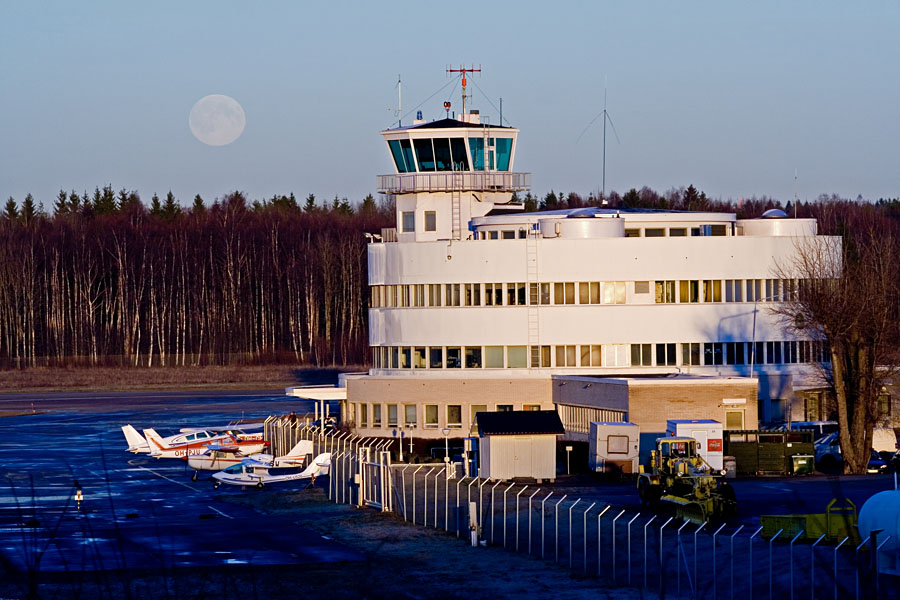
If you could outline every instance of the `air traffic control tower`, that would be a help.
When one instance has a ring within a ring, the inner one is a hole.
[[[523,208],[520,203],[511,203],[513,193],[527,190],[530,184],[530,174],[513,172],[518,129],[483,122],[478,110],[466,110],[466,81],[464,72],[462,79],[463,109],[459,117],[450,117],[450,102],[445,103],[446,118],[429,122],[423,121],[420,110],[412,125],[381,131],[394,161],[396,173],[378,176],[377,187],[380,193],[393,195],[396,201],[397,239],[383,241],[414,242],[470,239],[469,223],[472,218],[484,216],[497,205],[514,210]]]

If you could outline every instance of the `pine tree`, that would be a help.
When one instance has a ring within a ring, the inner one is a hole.
[[[315,201],[316,200],[314,194],[311,193],[307,196],[303,210],[307,213],[314,213],[317,209]]]
[[[64,190],[60,190],[60,191],[54,204],[54,216],[62,216],[68,214],[70,210],[68,200],[68,194]]]
[[[193,214],[200,214],[206,212],[206,207],[202,198],[198,193],[194,199],[193,204],[191,209]]]
[[[171,190],[167,194],[166,199],[161,211],[161,215],[168,220],[171,220],[177,217],[181,214],[182,210],[180,206],[177,202]]]
[[[162,212],[162,208],[160,200],[157,194],[154,194],[151,200],[150,214],[156,216],[161,216]]]
[[[33,222],[38,213],[31,193],[27,194],[22,206],[21,213],[21,219],[23,223],[27,225]]]
[[[99,215],[115,213],[118,209],[114,192],[113,191],[111,185],[106,185],[102,190],[96,189],[94,196],[94,212]]]
[[[13,197],[9,197],[4,210],[3,216],[10,222],[17,221],[19,217],[19,213],[18,209],[17,204]]]

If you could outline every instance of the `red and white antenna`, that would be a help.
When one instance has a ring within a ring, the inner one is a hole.
[[[462,85],[462,110],[461,114],[466,114],[466,101],[467,93],[466,88],[467,84],[466,73],[472,73],[481,72],[481,67],[480,64],[478,68],[470,67],[472,68],[465,68],[464,66],[460,66],[460,68],[453,68],[451,67],[447,69],[447,73],[461,73],[462,77],[461,83]]]

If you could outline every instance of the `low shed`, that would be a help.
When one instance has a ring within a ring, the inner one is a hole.
[[[541,481],[546,479],[553,481],[556,476],[556,448],[557,436],[565,433],[561,420],[556,410],[534,411],[480,412],[475,417],[480,438],[479,449],[479,475],[484,478],[504,480],[519,477],[528,477]]]

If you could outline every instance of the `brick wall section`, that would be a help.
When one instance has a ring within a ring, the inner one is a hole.
[[[629,420],[641,426],[641,433],[658,432],[665,432],[668,419],[713,419],[725,424],[726,420],[726,409],[744,409],[744,429],[754,429],[758,428],[757,391],[755,382],[744,380],[734,380],[715,384],[705,383],[694,385],[677,384],[669,385],[662,383],[629,385]],[[721,402],[726,398],[746,398],[746,404],[738,405],[726,405]]]
[[[539,405],[542,410],[555,410],[551,397],[551,378],[529,379],[448,379],[400,377],[364,377],[347,380],[347,389],[350,414],[354,414],[354,404],[364,402],[370,405],[369,418],[371,423],[371,404],[382,404],[382,428],[357,428],[358,435],[382,437],[390,436],[392,429],[387,427],[387,404],[398,404],[400,425],[403,425],[403,404],[413,404],[417,406],[417,423],[415,437],[423,438],[444,439],[440,429],[446,425],[446,405],[462,405],[463,430],[455,429],[450,437],[458,437],[469,434],[470,409],[472,405],[486,405],[492,412],[500,404],[512,405],[514,410],[522,410],[524,405]],[[436,429],[424,429],[424,408],[425,404],[437,404],[439,424]]]

